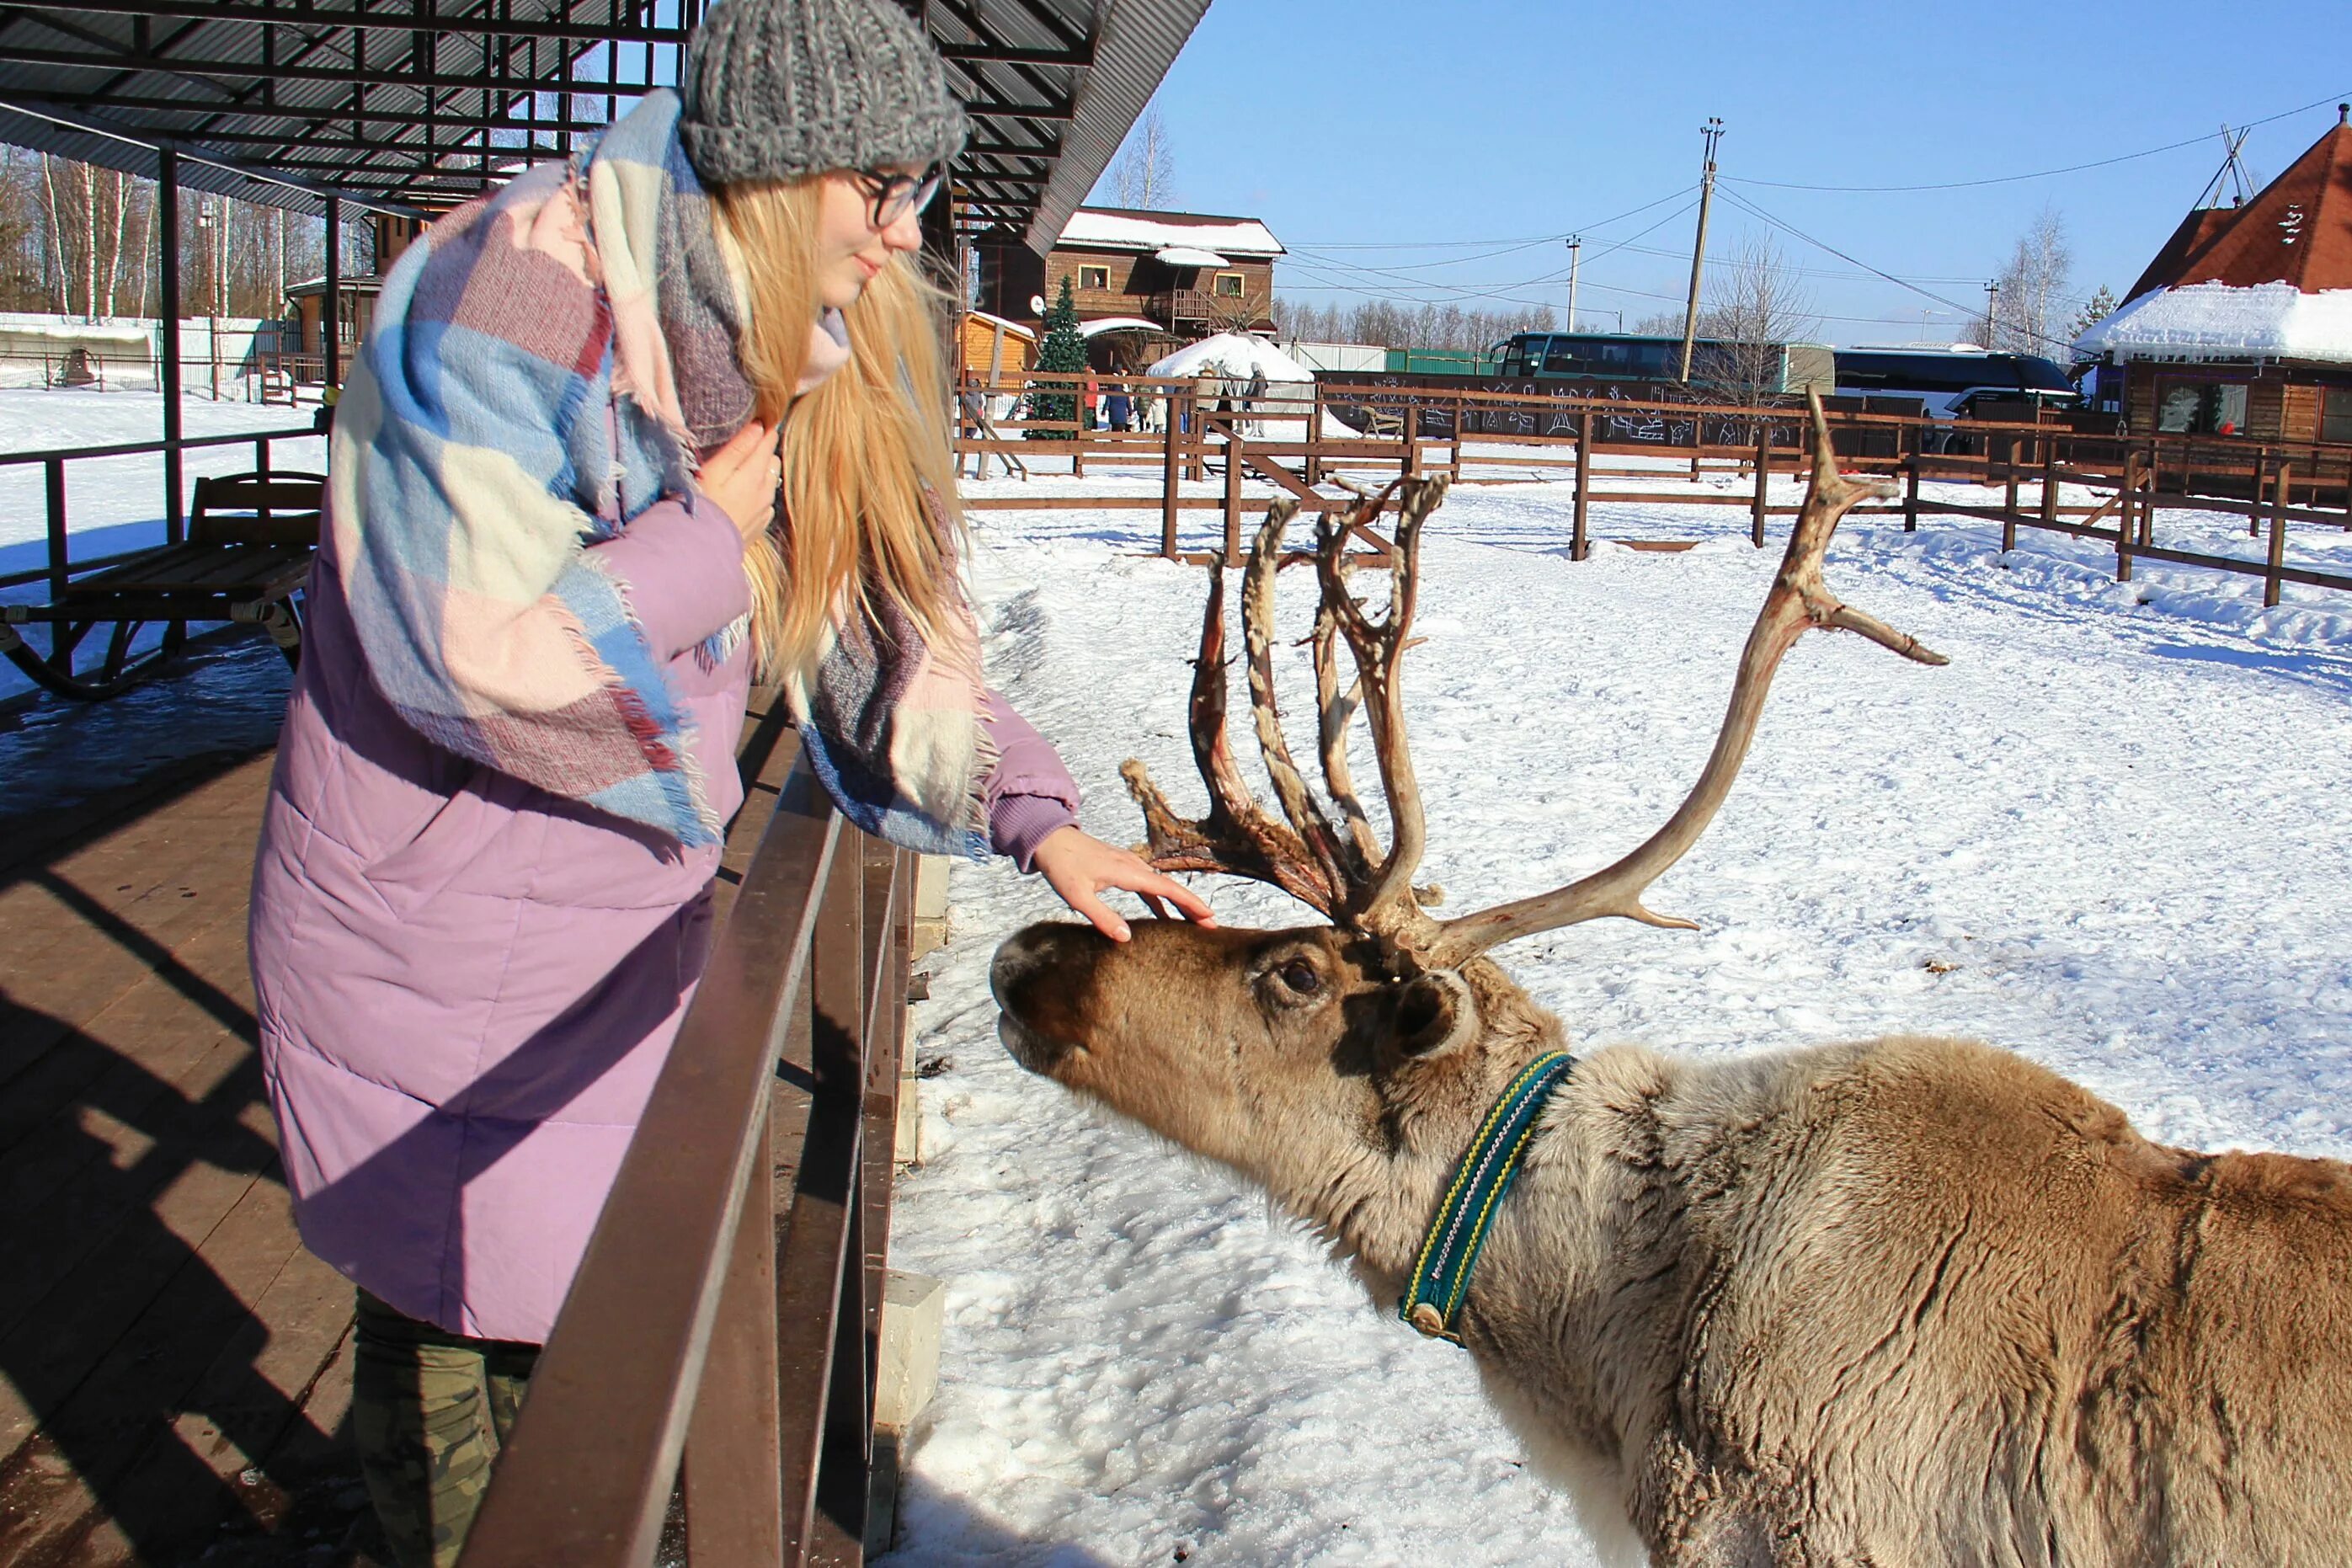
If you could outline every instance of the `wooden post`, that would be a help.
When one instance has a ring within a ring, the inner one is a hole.
[[[1199,482],[1205,478],[1206,433],[1202,424],[1202,413],[1196,392],[1189,391],[1182,395],[1181,414],[1186,435],[1187,453],[1186,478],[1193,482]]]
[[[1171,416],[1165,420],[1162,482],[1161,554],[1173,560],[1177,553],[1177,546],[1180,454],[1179,422],[1173,417],[1172,396],[1166,403]]]
[[[2116,540],[2116,580],[2126,583],[2132,580],[2131,549],[2134,531],[2134,509],[2138,504],[2141,472],[2139,454],[2134,449],[2126,452],[2122,494],[2118,498]]]
[[[2045,438],[2041,443],[2042,450],[2042,468],[2040,517],[2046,528],[2057,522],[2059,509],[2059,486],[2056,475],[2056,446],[2054,441]],[[2013,546],[2013,524],[2011,532]]]
[[[2017,510],[2019,502],[2020,478],[2018,459],[2019,439],[2012,431],[2003,437],[2003,464],[2005,474],[2003,535],[2003,552],[2014,547]]]
[[[1906,476],[1904,509],[1906,532],[1916,532],[1917,528],[1921,476],[1921,461],[1919,453],[1916,449],[1905,458]]]
[[[2144,475],[2145,489],[2138,513],[2137,537],[2138,544],[2145,547],[2153,544],[2153,518],[2156,508],[2155,497],[2161,488],[2158,476],[2158,447],[2151,441],[2148,461]],[[2183,489],[2188,486],[2187,471],[2184,467]]]
[[[2280,603],[2282,593],[2282,574],[2292,472],[2292,464],[2282,460],[2277,468],[2264,584],[2264,607],[2274,607]]]
[[[1571,560],[1580,562],[1589,558],[1588,512],[1591,490],[1591,458],[1594,429],[1594,416],[1588,407],[1579,416],[1572,525]]]
[[[1759,421],[1755,460],[1754,488],[1751,510],[1751,536],[1753,544],[1760,550],[1766,542],[1768,492],[1770,471],[1770,426],[1769,421]]]
[[[2261,509],[2267,489],[2269,448],[2265,447],[2258,449],[2250,496],[2249,537],[2259,537]]]
[[[1307,449],[1304,464],[1305,483],[1312,489],[1323,482],[1319,446],[1324,417],[1323,387],[1319,380],[1312,384],[1306,438]]]
[[[1238,422],[1228,429],[1225,448],[1223,528],[1224,565],[1234,567],[1241,565],[1241,479],[1243,468],[1243,443]]]

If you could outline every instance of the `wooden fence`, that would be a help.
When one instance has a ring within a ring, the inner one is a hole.
[[[461,1560],[466,1568],[633,1568],[651,1563],[667,1526],[697,1565],[862,1563],[873,1448],[872,1422],[900,1051],[903,1047],[913,859],[845,826],[795,756],[780,705],[757,726],[743,765],[759,778],[744,810],[773,810],[741,875],[710,963],[626,1155]]]
[[[1083,429],[1076,421],[1003,421],[958,440],[961,456],[1067,457],[1081,477],[1088,464],[1157,469],[1157,492],[1127,496],[967,498],[968,510],[1158,510],[1161,554],[1192,559],[1178,548],[1180,514],[1189,510],[1222,512],[1222,553],[1228,565],[1241,561],[1244,481],[1270,484],[1311,512],[1353,505],[1353,496],[1324,494],[1326,481],[1444,472],[1465,484],[1526,482],[1528,470],[1557,469],[1572,483],[1571,557],[1587,557],[1592,503],[1745,508],[1755,544],[1764,545],[1768,520],[1800,509],[1769,500],[1769,478],[1810,471],[1811,433],[1800,409],[1400,389],[1369,394],[1355,388],[1279,383],[1244,408],[1230,396],[1230,382],[1206,400],[1194,381],[1032,376],[1029,382],[1135,388],[1162,403],[1162,428],[1140,434]],[[2139,558],[2263,577],[2266,605],[2276,605],[2284,582],[2352,590],[2352,576],[2286,562],[2286,536],[2294,525],[2352,531],[2352,446],[2202,436],[2132,436],[2057,423],[1942,422],[1919,417],[1843,411],[1829,416],[1831,439],[1843,468],[1876,473],[1899,484],[1899,499],[1851,515],[1901,516],[1908,531],[1924,517],[1952,516],[2000,523],[2006,551],[2024,527],[2108,542],[2123,581]],[[2166,509],[2242,515],[2270,547],[2263,562],[2158,544],[2157,514]],[[1388,436],[1327,437],[1326,417],[1344,420],[1376,399]],[[1609,440],[1610,431],[1648,420],[1680,421],[1686,441]],[[2002,500],[1991,506],[1922,492],[1928,481],[1960,481],[1999,488]],[[1734,474],[1745,490],[1656,488],[1676,483],[1685,462],[1689,483]],[[1221,496],[1184,495],[1181,486],[1214,471],[1223,479]],[[2068,484],[2093,491],[2090,502],[2065,500]],[[1627,457],[1653,459],[1644,467],[1609,466]],[[1541,430],[1520,430],[1512,421],[1523,414]]]

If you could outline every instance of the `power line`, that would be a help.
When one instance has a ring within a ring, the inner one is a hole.
[[[1964,320],[1972,313],[1969,308],[1885,271],[1780,219],[1735,192],[1725,192],[1727,199],[1758,217],[1796,237],[1914,293],[1959,312]],[[2028,335],[2053,347],[2071,348],[2071,342],[2032,329],[2019,329]]]
[[[1687,185],[1606,219],[1581,225],[1577,231],[1564,230],[1546,235],[1487,240],[1391,242],[1304,242],[1299,248],[1327,251],[1344,249],[1470,248],[1484,245],[1505,246],[1515,249],[1560,242],[1571,232],[1586,232],[1605,227],[1693,192],[1695,185]]]
[[[1726,183],[1796,191],[1846,194],[1890,194],[1945,191],[2020,183],[2103,168],[2176,151],[2208,142],[2213,133],[2209,132],[2158,147],[2063,167],[2017,174],[1928,184],[1865,185],[1822,184],[1725,176]],[[2290,110],[2245,122],[2238,129],[2249,129],[2295,116],[2345,99],[2350,89]]]

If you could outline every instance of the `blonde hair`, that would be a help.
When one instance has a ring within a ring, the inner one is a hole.
[[[805,396],[794,397],[820,310],[815,259],[823,174],[780,182],[750,182],[718,188],[715,206],[722,246],[732,247],[750,307],[737,351],[763,422],[783,421],[780,514],[769,533],[746,551],[755,653],[764,679],[807,672],[845,588],[862,602],[879,590],[930,637],[954,609],[952,535],[961,525],[941,347],[946,297],[906,254],[896,254],[845,312],[852,352],[849,363]],[[927,485],[946,521],[942,529],[922,491]]]

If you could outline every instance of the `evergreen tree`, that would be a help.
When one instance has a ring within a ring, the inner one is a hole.
[[[1065,274],[1055,300],[1045,316],[1045,333],[1035,368],[1040,372],[1059,374],[1083,374],[1088,368],[1087,343],[1080,332],[1070,278]],[[1030,420],[1072,422],[1077,418],[1077,397],[1067,384],[1052,384],[1031,390],[1027,401]],[[1026,434],[1033,438],[1070,439],[1070,431],[1032,428]]]
[[[2073,321],[2069,329],[2069,342],[2078,338],[2094,325],[2114,312],[2119,304],[2110,289],[2103,284]]]

